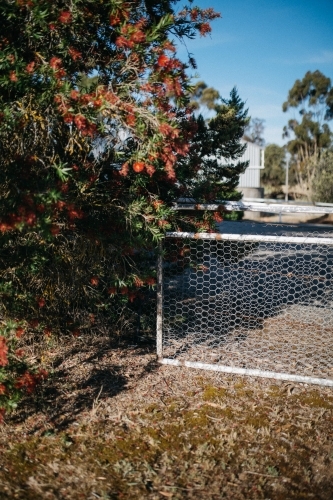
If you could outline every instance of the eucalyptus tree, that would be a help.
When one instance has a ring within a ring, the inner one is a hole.
[[[294,117],[289,120],[283,131],[283,136],[289,139],[287,146],[289,151],[292,155],[296,165],[296,173],[297,181],[302,191],[310,198],[312,197],[312,186],[318,165],[318,161],[322,154],[332,144],[332,133],[327,122],[333,118],[333,90],[331,80],[318,70],[312,72],[308,71],[305,75],[302,80],[297,80],[289,91],[287,100],[283,105],[282,109],[285,112],[292,110],[296,111]]]

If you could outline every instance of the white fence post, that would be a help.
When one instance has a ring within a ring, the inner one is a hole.
[[[162,246],[161,242],[159,246],[159,251],[157,261],[157,316],[156,321],[157,343],[157,355],[158,359],[162,359],[163,349],[163,265]]]

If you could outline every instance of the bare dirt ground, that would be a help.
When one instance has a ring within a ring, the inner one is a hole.
[[[0,430],[0,500],[77,499],[221,499],[333,499],[333,390],[328,388],[225,375],[158,365],[153,345],[126,346],[112,341],[105,334],[83,339],[70,339],[48,346],[43,353],[43,363],[54,370],[52,376],[33,398],[27,398]]]

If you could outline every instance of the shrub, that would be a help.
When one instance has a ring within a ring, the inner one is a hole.
[[[313,191],[313,199],[318,202],[333,203],[333,150],[329,150],[324,152],[321,157],[318,161],[316,169],[312,187]]]
[[[30,369],[25,361],[15,355],[15,326],[27,328],[38,339],[46,335],[81,335],[90,328],[98,315],[113,323],[118,310],[126,304],[134,307],[144,290],[150,290],[155,284],[154,263],[158,244],[166,229],[193,226],[193,221],[172,212],[172,202],[186,190],[187,180],[197,178],[197,162],[180,162],[190,152],[198,126],[189,104],[190,83],[186,71],[188,66],[177,58],[173,38],[208,34],[210,30],[209,22],[219,15],[211,9],[200,9],[190,4],[177,13],[173,8],[174,1],[157,0],[129,2],[122,0],[53,1],[45,0],[4,0],[0,12],[0,290],[1,297],[0,317],[5,333],[1,334],[2,408],[17,399],[25,388],[29,391],[46,374]],[[215,144],[220,128],[228,131],[228,111],[224,108],[225,119],[216,122],[212,140]],[[199,228],[208,229],[214,224],[214,216],[206,216],[194,222]],[[232,97],[236,107],[240,103],[236,94]],[[229,131],[228,141],[238,140]],[[221,174],[210,185],[221,180]],[[237,158],[237,146],[232,153]]]

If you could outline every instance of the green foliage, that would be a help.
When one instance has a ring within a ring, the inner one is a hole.
[[[305,195],[312,199],[313,184],[316,173],[318,161],[323,151],[332,145],[332,134],[327,121],[333,118],[333,90],[330,79],[317,70],[313,72],[308,71],[305,75],[302,80],[296,80],[288,95],[288,99],[283,105],[283,111],[285,112],[292,108],[297,108],[301,118],[298,120],[294,118],[289,120],[288,125],[284,127],[284,137],[290,138],[287,146],[294,159],[296,177],[298,185]]]
[[[198,81],[191,92],[191,104],[193,108],[197,110],[201,107],[205,107],[210,110],[215,110],[217,104],[219,99],[220,99],[220,95],[218,91],[212,87],[208,87],[206,83],[202,81]]]
[[[290,107],[299,108],[300,114],[303,115],[309,112],[319,120],[322,119],[328,120],[333,118],[333,90],[331,84],[331,80],[318,70],[312,72],[308,71],[305,75],[302,80],[297,80],[289,91],[287,100],[283,105],[283,112],[287,111]]]
[[[269,144],[265,149],[265,168],[261,172],[261,180],[264,185],[271,186],[274,188],[278,188],[285,183],[285,149],[275,144]]]
[[[183,196],[191,197],[202,202],[208,202],[226,199],[241,199],[241,194],[236,191],[240,176],[249,163],[237,161],[243,153],[246,146],[240,142],[247,122],[247,111],[235,88],[231,91],[229,99],[219,99],[215,104],[215,116],[206,122],[201,114],[195,118],[196,132],[190,143],[189,155],[179,161],[179,179],[182,184]],[[188,173],[194,170],[198,174],[192,178]]]
[[[215,117],[208,124],[194,117],[189,103],[191,86],[186,73],[187,65],[178,59],[173,39],[207,34],[210,30],[209,22],[220,15],[211,10],[194,7],[191,2],[177,13],[174,0],[140,0],[136,2],[100,0],[73,1],[53,0],[5,0],[0,11],[0,320],[5,326],[15,320],[36,341],[46,335],[83,335],[98,316],[113,326],[117,312],[125,303],[134,308],[155,282],[155,262],[158,244],[167,229],[187,226],[201,230],[214,227],[214,216],[205,214],[193,221],[172,212],[172,201],[185,194],[203,200],[231,197],[245,164],[235,163],[243,150],[239,142],[247,119],[243,104],[234,89],[229,99],[218,101]],[[14,365],[13,358],[7,355],[12,336],[7,330],[2,336],[3,369],[8,375]],[[13,398],[6,381],[5,398]],[[220,158],[227,159],[227,164],[219,163]]]
[[[24,349],[19,347],[20,339],[25,332],[22,324],[15,321],[7,320],[9,321],[1,321],[0,328],[0,423],[2,422],[3,416],[6,410],[10,410],[15,409],[24,392],[31,393],[39,382],[47,377],[48,373],[42,368],[36,368],[29,366]],[[10,290],[10,282],[7,287],[2,287],[2,293],[8,293]]]
[[[315,175],[313,183],[313,190],[314,192],[313,197],[315,201],[320,202],[333,203],[333,150],[328,150],[322,154],[317,166]]]

